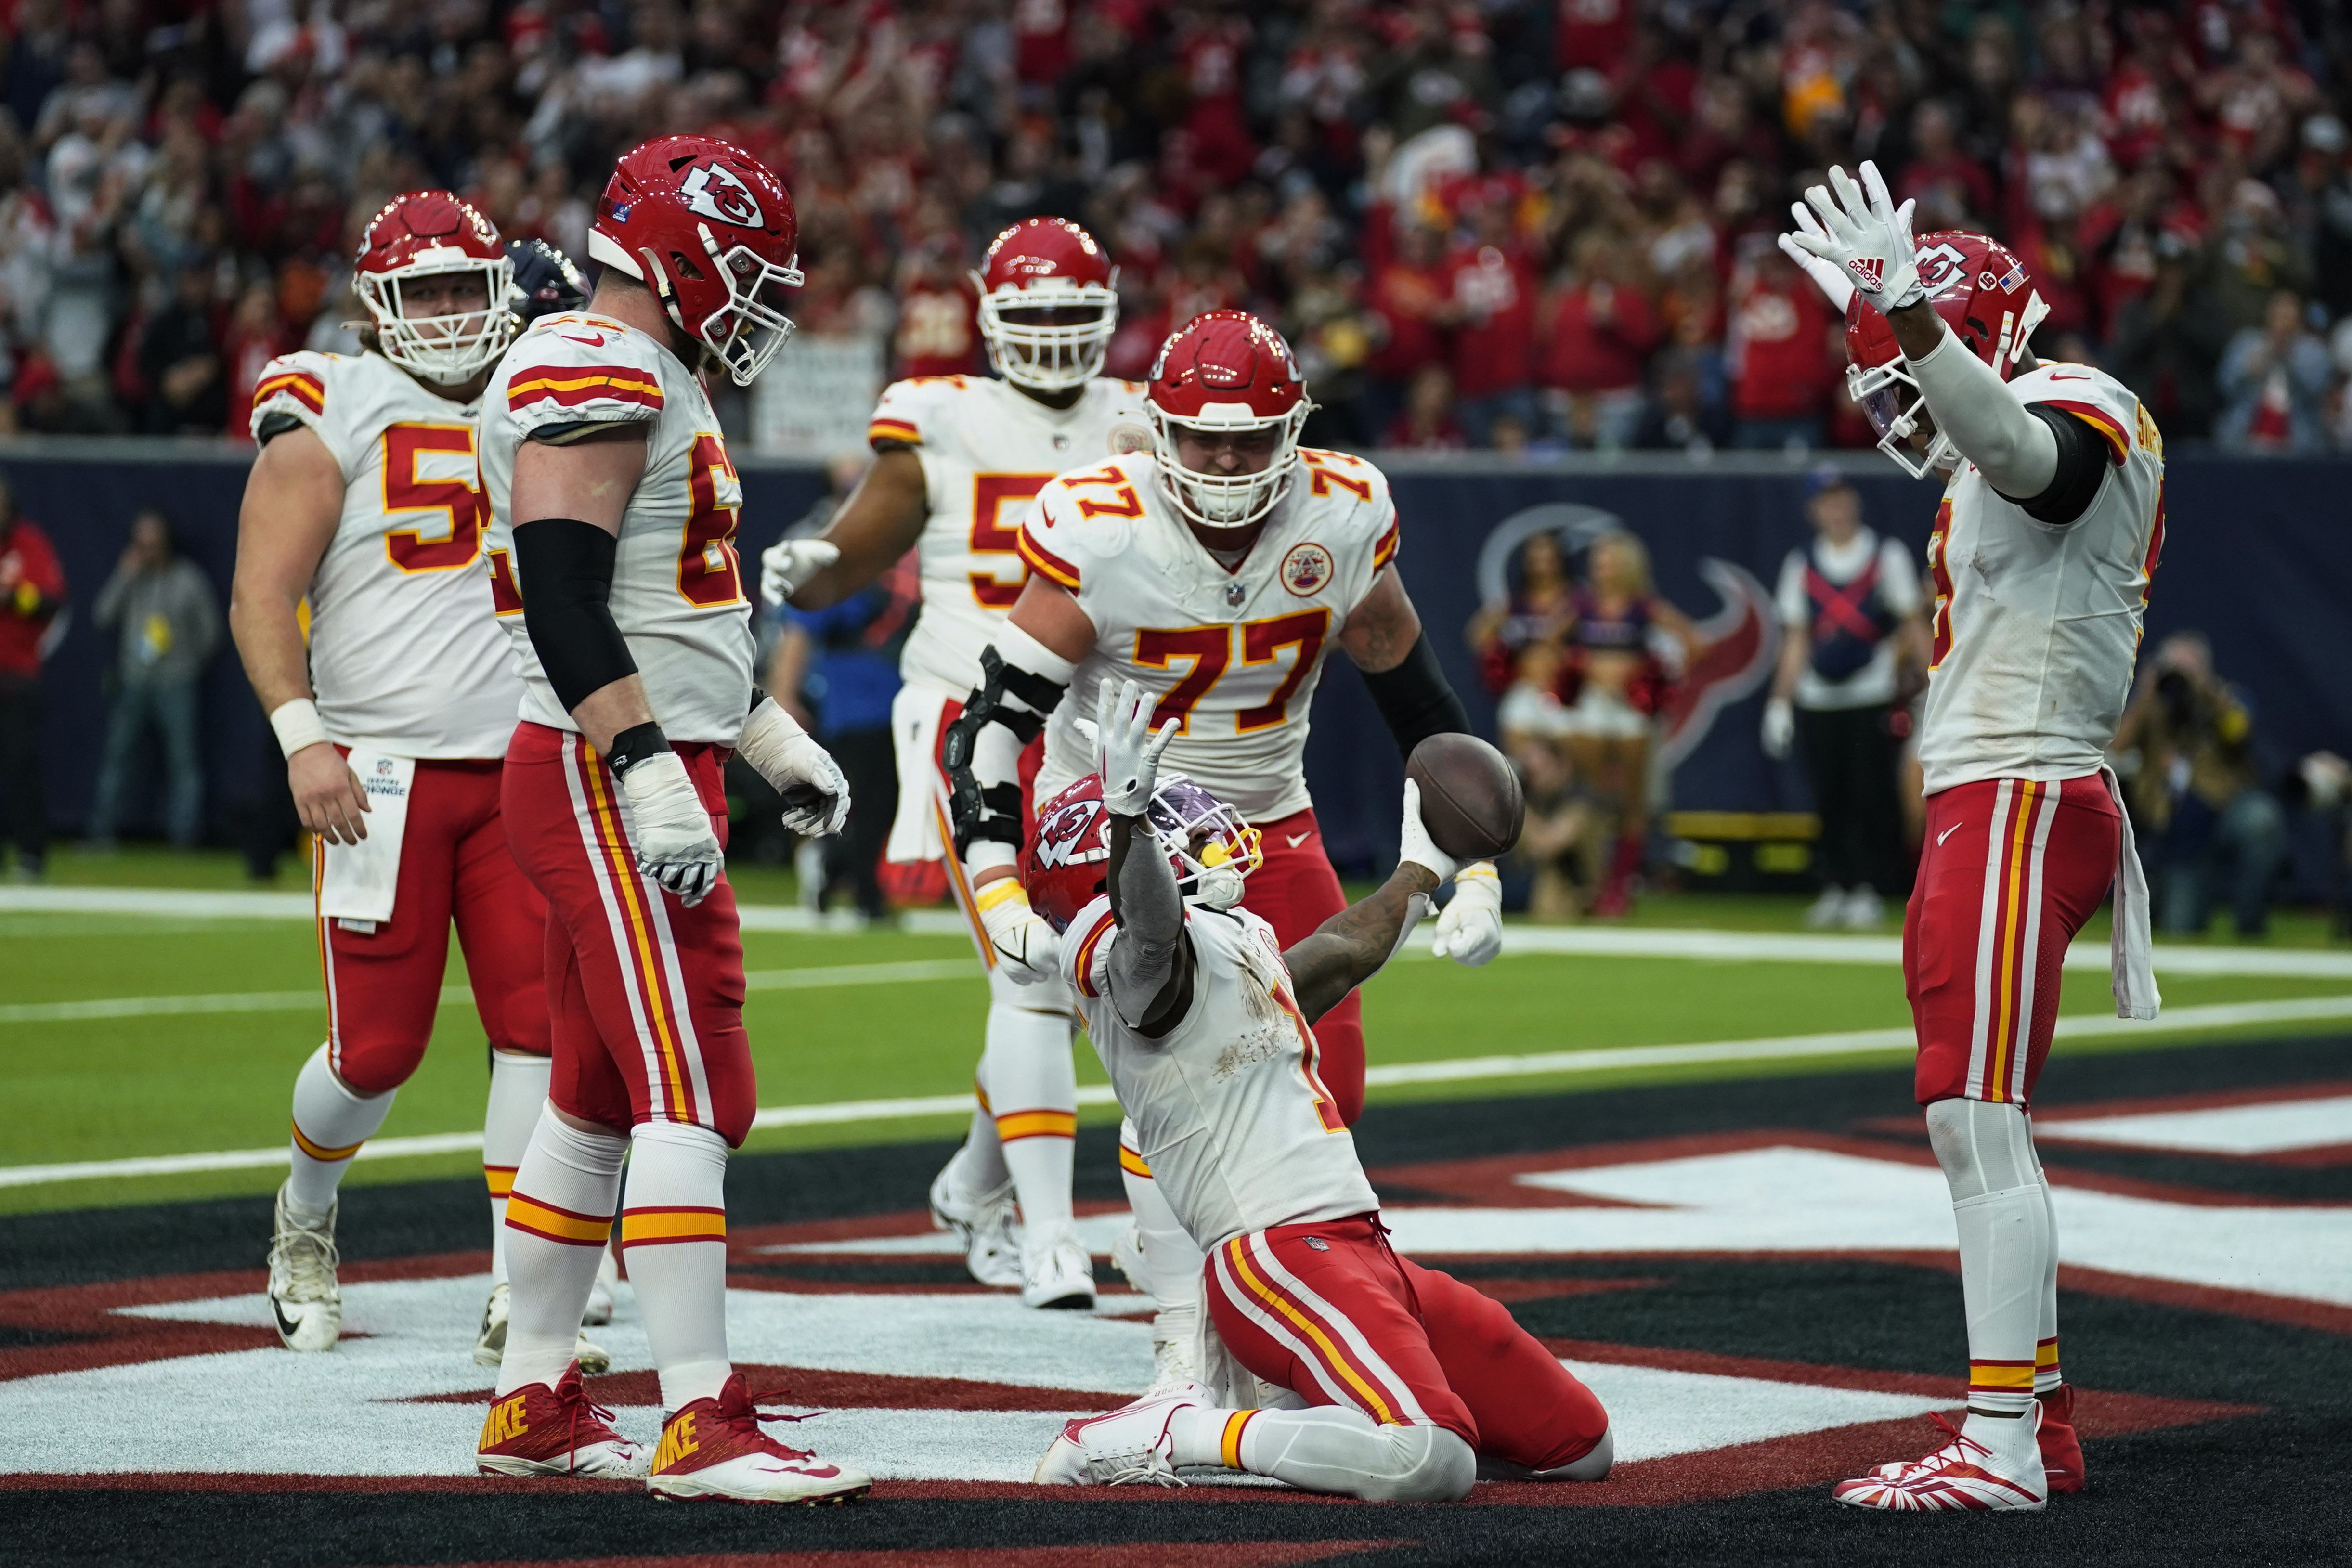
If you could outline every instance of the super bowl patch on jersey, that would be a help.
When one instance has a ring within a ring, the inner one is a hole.
[[[1148,427],[1133,421],[1124,421],[1113,426],[1108,436],[1108,449],[1113,456],[1150,450],[1152,444],[1152,434]]]
[[[1297,597],[1310,597],[1330,582],[1336,570],[1332,556],[1325,548],[1316,543],[1307,542],[1294,547],[1286,556],[1280,566],[1281,580],[1287,591]]]

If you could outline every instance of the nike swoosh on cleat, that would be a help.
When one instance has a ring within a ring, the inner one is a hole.
[[[1958,831],[1958,827],[1963,824],[1957,824],[1948,829],[1938,836],[1937,842],[1939,847],[1953,833]]]
[[[289,1343],[300,1327],[299,1322],[289,1320],[276,1298],[272,1297],[270,1302],[273,1315],[282,1340]]]

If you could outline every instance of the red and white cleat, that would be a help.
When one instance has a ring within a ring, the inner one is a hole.
[[[645,1474],[644,1450],[610,1427],[611,1413],[587,1399],[579,1365],[575,1362],[552,1386],[543,1384],[529,1385],[493,1403],[476,1455],[480,1473],[522,1477],[561,1475],[626,1479]]]
[[[661,1500],[816,1504],[846,1502],[870,1490],[872,1479],[858,1470],[833,1464],[771,1438],[764,1433],[742,1374],[732,1374],[717,1396],[692,1402],[668,1417],[647,1479],[648,1490]]]
[[[1835,1500],[1852,1506],[1891,1511],[1936,1511],[2040,1510],[2045,1506],[2049,1489],[2040,1464],[2030,1461],[2020,1472],[2000,1463],[1991,1451],[1938,1416],[1933,1417],[1953,1440],[1919,1460],[1880,1467],[1868,1475],[1837,1484],[1831,1494]]]
[[[2063,1384],[2048,1395],[2040,1396],[2041,1415],[2037,1437],[2050,1495],[2078,1493],[2086,1489],[2085,1461],[2073,1422],[2075,1392],[2072,1384]]]
[[[1034,1483],[1054,1485],[1131,1485],[1183,1486],[1176,1472],[1171,1427],[1178,1414],[1212,1402],[1208,1389],[1189,1383],[1167,1396],[1145,1398],[1102,1415],[1070,1421],[1049,1447],[1032,1475]]]

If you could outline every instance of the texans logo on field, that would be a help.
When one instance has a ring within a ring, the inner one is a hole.
[[[1108,849],[1095,841],[1100,837],[1097,831],[1102,810],[1101,801],[1088,800],[1069,802],[1037,825],[1034,853],[1039,868],[1047,869],[1108,858]]]
[[[1298,597],[1310,597],[1328,584],[1334,575],[1335,566],[1330,554],[1320,545],[1309,542],[1294,547],[1284,559],[1280,570],[1281,580],[1287,591]]]
[[[679,186],[688,210],[699,215],[743,228],[763,228],[763,215],[758,202],[739,176],[722,165],[713,162],[699,164],[688,171]]]

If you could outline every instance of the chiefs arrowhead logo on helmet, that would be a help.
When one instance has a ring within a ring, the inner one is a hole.
[[[1059,869],[1077,862],[1107,859],[1108,849],[1087,844],[1089,831],[1095,827],[1104,809],[1099,798],[1082,798],[1069,800],[1038,821],[1032,849],[1035,866],[1045,869]]]
[[[763,215],[756,199],[741,179],[731,171],[715,162],[704,162],[688,171],[678,184],[688,210],[700,215],[744,228],[764,228]]]

